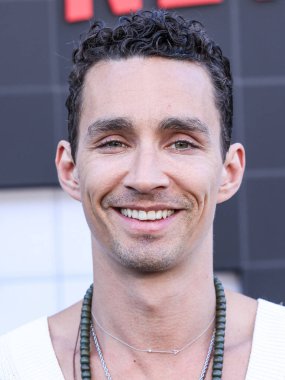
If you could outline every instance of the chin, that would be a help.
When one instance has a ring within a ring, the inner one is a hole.
[[[136,244],[136,246],[127,248],[126,246],[121,246],[117,241],[112,251],[116,258],[118,262],[120,262],[123,267],[136,271],[140,273],[149,273],[162,272],[170,269],[175,266],[177,262],[180,255],[178,251],[172,248],[171,250],[160,247],[151,247],[151,244],[147,244],[145,240],[145,244]],[[146,240],[146,237],[143,239]]]

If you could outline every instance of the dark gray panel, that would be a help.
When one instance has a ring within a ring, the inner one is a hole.
[[[48,2],[0,2],[0,30],[1,62],[0,85],[45,84],[50,83],[50,63],[49,38],[48,19]]]
[[[250,255],[251,260],[259,261],[258,260],[285,259],[285,224],[284,222],[285,208],[284,196],[285,192],[285,178],[271,178],[269,179],[252,179],[247,181],[247,194],[249,239]]]
[[[285,168],[285,151],[284,147],[285,133],[284,123],[285,113],[285,86],[281,86],[269,87],[262,86],[253,88],[244,88],[245,131],[247,152],[247,164],[249,168],[261,169],[266,168]]]
[[[238,198],[237,196],[217,206],[214,228],[214,266],[216,270],[233,268],[237,269],[240,268],[240,256],[239,233],[238,210]]]
[[[9,96],[0,98],[1,108],[1,118],[6,122],[1,124],[0,153],[0,186],[23,186],[48,185],[56,183],[56,176],[54,166],[54,159],[55,147],[53,133],[53,107],[51,95],[32,94],[34,95],[19,95]]]
[[[274,302],[279,303],[283,302],[285,305],[285,266],[284,268],[270,269],[271,268],[259,270],[255,269],[248,269],[243,272],[243,289],[246,294],[254,298],[262,298]]]
[[[243,144],[245,143],[244,128],[244,124],[243,117],[244,113],[243,104],[243,89],[239,87],[235,86],[233,88],[233,99],[234,103],[233,108],[234,109],[233,116],[233,120],[232,139],[232,143],[237,142],[239,142]]]
[[[251,0],[247,1],[238,1],[240,8],[241,41],[242,51],[242,71],[244,76],[285,75],[285,61],[284,46],[285,24],[284,20],[285,10],[285,3],[283,0],[279,1],[260,2]]]
[[[66,96],[67,98],[67,93],[60,93],[55,95],[54,94],[55,104],[55,127],[54,134],[55,144],[57,144],[59,140],[63,139],[67,140],[68,138],[67,117],[67,111],[65,106]]]

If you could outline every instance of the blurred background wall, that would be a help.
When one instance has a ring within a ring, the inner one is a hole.
[[[70,199],[59,189],[54,164],[56,144],[60,138],[66,138],[66,114],[64,104],[67,91],[67,76],[71,66],[71,52],[80,34],[88,29],[89,21],[77,20],[93,16],[105,19],[110,25],[115,23],[114,6],[128,1],[82,0],[80,11],[65,13],[63,0],[0,0],[0,238],[0,333],[38,316],[52,313],[80,299],[91,280],[91,253],[89,232],[79,203]],[[247,151],[247,169],[243,185],[238,195],[227,203],[218,206],[215,227],[215,268],[228,286],[255,297],[262,297],[278,302],[285,301],[285,146],[285,45],[285,1],[229,0],[207,2],[212,4],[192,7],[186,0],[187,5],[176,10],[184,16],[202,21],[210,34],[221,46],[225,54],[231,59],[235,86],[234,140],[243,142]],[[159,3],[154,0],[144,0],[143,9],[156,8]],[[161,4],[170,6],[174,1],[159,0]],[[87,5],[86,13],[82,12],[83,4]],[[67,23],[66,16],[75,21]],[[131,0],[132,5],[140,2]]]

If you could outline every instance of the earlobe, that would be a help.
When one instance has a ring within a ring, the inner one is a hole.
[[[72,157],[70,145],[67,141],[62,140],[58,143],[55,161],[57,170],[59,182],[63,190],[76,200],[81,200],[80,193],[80,189],[77,169]]]
[[[245,168],[245,152],[244,148],[241,144],[238,143],[231,145],[227,154],[224,164],[221,182],[218,194],[218,198],[217,203],[221,203],[231,198],[238,190],[241,184]]]

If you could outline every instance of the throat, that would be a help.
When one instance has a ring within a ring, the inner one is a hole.
[[[210,324],[198,336],[187,343],[180,349],[175,348],[168,350],[148,349],[150,348],[140,349],[128,343],[122,339],[117,337],[104,328],[91,311],[93,289],[92,285],[88,290],[84,298],[81,317],[81,335],[81,362],[84,355],[86,356],[86,348],[84,344],[86,336],[90,340],[90,327],[92,331],[92,335],[96,349],[100,358],[101,363],[105,373],[106,378],[111,379],[111,375],[104,358],[96,333],[95,328],[99,328],[101,332],[127,349],[139,352],[140,354],[153,355],[151,354],[158,355],[159,354],[175,356],[189,348],[205,334],[213,321],[210,321]],[[222,285],[215,277],[216,308],[215,319],[215,324],[204,364],[201,371],[200,379],[205,379],[206,374],[213,348],[214,347],[213,375],[216,380],[221,379],[222,375],[224,344],[226,313],[226,302]],[[89,363],[84,363],[84,372],[88,370],[88,364],[90,370],[90,353],[89,355]]]
[[[103,294],[100,290],[95,292],[92,307],[92,311],[95,318],[94,322],[96,328],[96,321],[108,332],[126,342],[140,348],[147,349],[178,350],[193,339],[194,339],[209,326],[209,331],[215,315],[215,290],[212,279],[204,279],[200,287],[193,277],[185,283],[184,278],[175,279],[171,273],[162,273],[160,274],[152,274],[137,277],[136,281],[132,281],[132,287],[129,280],[118,283],[117,292],[113,288]],[[113,296],[111,302],[106,303],[104,300],[111,292]]]

